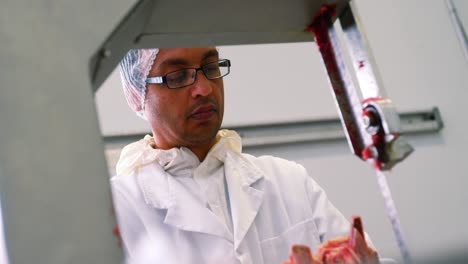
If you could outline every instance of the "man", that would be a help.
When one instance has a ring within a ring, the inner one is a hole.
[[[224,103],[223,77],[230,73],[230,60],[220,59],[215,47],[198,48],[131,50],[121,62],[121,73],[125,94],[130,107],[140,116],[148,120],[153,134],[124,148],[117,166],[117,176],[112,178],[113,195],[123,243],[130,263],[231,263],[278,264],[287,259],[290,246],[294,244],[304,244],[317,254],[313,257],[307,255],[306,250],[299,250],[294,262],[299,263],[301,252],[307,263],[320,263],[324,260],[346,263],[378,263],[377,254],[359,234],[350,242],[348,238],[349,223],[328,200],[324,192],[302,167],[296,163],[273,157],[255,157],[241,152],[240,137],[233,131],[219,130],[223,119]]]

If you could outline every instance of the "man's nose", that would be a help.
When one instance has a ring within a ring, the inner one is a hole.
[[[212,93],[213,87],[212,89],[212,84],[210,80],[209,81],[200,69],[196,74],[197,74],[196,79],[193,85],[192,86],[192,97],[195,98],[199,96],[207,96]]]

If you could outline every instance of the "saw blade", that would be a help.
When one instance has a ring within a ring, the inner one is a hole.
[[[377,176],[377,180],[380,191],[383,197],[386,209],[387,214],[390,220],[394,234],[395,235],[400,252],[403,258],[404,263],[408,264],[412,262],[408,246],[404,238],[402,228],[400,222],[398,213],[389,187],[385,173],[379,169],[375,169],[376,174]]]

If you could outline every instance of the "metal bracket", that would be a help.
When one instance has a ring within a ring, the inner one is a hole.
[[[276,146],[294,143],[317,143],[328,142],[345,139],[345,135],[339,118],[334,118],[330,119],[306,120],[302,121],[275,123],[258,125],[236,126],[228,126],[224,128],[236,131],[241,136],[243,148],[247,148],[271,146]],[[443,128],[443,121],[438,108],[435,107],[429,110],[425,110],[401,113],[399,116],[402,135],[412,135],[432,133],[436,133]],[[129,143],[137,141],[144,137],[144,134],[139,133],[137,134],[131,134],[114,136],[103,136],[107,150],[120,149]]]
[[[308,29],[313,32],[325,66],[347,138],[351,149],[354,154],[364,160],[372,159],[376,167],[383,170],[388,170],[409,155],[414,149],[400,136],[399,119],[395,108],[385,94],[367,51],[366,41],[362,34],[354,14],[353,1],[337,16],[342,26],[346,45],[348,49],[363,98],[361,99],[358,92],[354,85],[347,68],[332,18],[336,16],[335,5],[325,5],[316,16]]]

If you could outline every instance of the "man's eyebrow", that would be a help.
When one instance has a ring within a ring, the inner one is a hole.
[[[180,65],[185,66],[183,65],[188,65],[188,62],[184,59],[179,58],[175,58],[173,59],[168,59],[162,62],[161,64],[168,66],[175,66]]]
[[[180,58],[175,58],[171,59],[168,59],[162,62],[161,65],[172,66],[185,66],[189,65],[188,61],[184,59]],[[218,58],[219,56],[219,54],[217,50],[215,48],[204,53],[202,57],[202,61],[206,60],[211,57],[215,57]]]
[[[203,55],[202,60],[203,61],[211,57],[215,57],[218,58],[219,56],[219,54],[217,50],[216,49],[212,49],[208,51]]]

